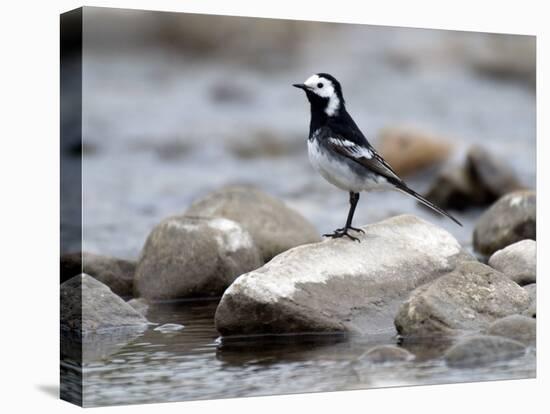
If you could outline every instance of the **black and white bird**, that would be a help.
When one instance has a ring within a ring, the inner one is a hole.
[[[376,151],[368,141],[347,111],[340,83],[331,74],[319,73],[311,76],[304,83],[292,85],[304,90],[310,103],[311,115],[308,143],[308,153],[311,164],[328,182],[349,193],[350,207],[345,226],[325,236],[336,238],[346,236],[353,240],[360,241],[349,233],[349,230],[364,232],[352,226],[353,216],[361,193],[380,190],[398,190],[416,199],[437,212],[449,218],[459,225],[462,224],[444,210],[435,205],[407,186],[391,167]]]

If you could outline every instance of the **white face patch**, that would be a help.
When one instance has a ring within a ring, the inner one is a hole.
[[[332,116],[336,114],[340,108],[340,101],[336,93],[333,83],[328,79],[319,76],[315,74],[307,79],[304,83],[309,89],[311,91],[317,95],[329,99],[328,105],[325,109],[325,113],[329,116]]]

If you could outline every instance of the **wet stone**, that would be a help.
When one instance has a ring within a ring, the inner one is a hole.
[[[447,350],[444,356],[447,365],[458,368],[475,368],[497,362],[501,361],[505,361],[521,357],[525,354],[526,348],[521,342],[497,336],[483,335],[478,335],[463,339]]]
[[[530,317],[519,315],[510,315],[510,316],[500,319],[492,323],[486,332],[491,335],[500,336],[515,340],[526,345],[536,345],[536,320]]]

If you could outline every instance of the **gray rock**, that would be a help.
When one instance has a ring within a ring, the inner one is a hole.
[[[536,284],[534,284],[536,283],[530,284],[523,287],[528,293],[530,298],[530,304],[527,310],[522,313],[525,317],[526,316],[533,318],[536,318]]]
[[[523,286],[524,290],[526,290],[528,293],[532,301],[536,301],[536,283],[533,283]]]
[[[527,292],[504,275],[488,266],[477,262],[465,262],[458,265],[455,270],[439,278],[416,289],[402,305],[399,310],[395,319],[395,324],[399,333],[405,336],[419,336],[452,335],[465,331],[481,330],[497,319],[505,316],[522,312],[529,306],[530,300]]]
[[[112,329],[130,328],[145,329],[148,323],[146,319],[117,295],[112,292],[110,288],[89,275],[82,274],[72,278],[61,285],[61,325],[62,329],[83,333],[104,331]]]
[[[497,336],[479,335],[468,337],[449,348],[443,356],[448,366],[460,368],[474,368],[500,361],[504,361],[518,358],[524,355],[526,350],[525,346],[521,343],[517,341]]]
[[[140,257],[136,271],[134,283],[137,295],[150,300],[159,300],[183,298],[220,296],[237,276],[257,268],[262,264],[260,255],[250,235],[236,222],[223,218],[195,218],[183,216],[167,218],[155,227],[148,237]]]
[[[138,312],[143,315],[146,316],[147,313],[149,308],[149,303],[143,298],[134,298],[130,300],[127,303],[131,306]]]
[[[218,306],[215,317],[216,327],[222,335],[344,331],[371,333],[395,332],[392,321],[399,305],[414,288],[452,270],[460,260],[472,260],[470,255],[462,251],[461,247],[454,237],[444,230],[417,217],[405,215],[396,217],[363,227],[365,234],[357,234],[362,242],[358,243],[345,239],[333,239],[314,244],[296,247],[277,256],[261,268],[239,277],[225,292]]]
[[[457,166],[451,166],[444,169],[438,174],[425,195],[426,198],[443,208],[449,209],[464,210],[472,206],[483,205],[487,203],[485,194],[471,175],[469,171],[462,165]]]
[[[492,203],[506,194],[523,188],[512,169],[481,147],[474,146],[469,149],[463,164],[448,167],[439,173],[426,194],[427,198],[443,208],[463,210],[473,206],[484,206]]]
[[[501,159],[492,155],[486,150],[479,146],[474,146],[469,149],[466,160],[466,167],[472,178],[477,184],[481,192],[483,192],[485,201],[489,203],[493,202],[508,193],[520,190],[523,188],[516,176],[515,172],[511,168],[509,163],[502,162]]]
[[[110,287],[115,294],[126,297],[131,297],[133,293],[133,282],[136,263],[133,261],[125,260],[112,257],[99,255],[87,252],[69,253],[61,256],[61,281],[62,283],[81,273],[85,273],[95,278]]]
[[[522,315],[536,319],[536,303],[532,303],[523,313],[522,311]]]
[[[495,252],[490,258],[488,264],[492,267],[508,276],[512,280],[521,285],[536,283],[536,242],[532,240],[522,240]]]
[[[192,204],[186,213],[187,216],[198,217],[224,217],[235,221],[242,225],[250,234],[258,247],[265,262],[282,252],[299,245],[320,241],[320,237],[314,226],[297,212],[289,208],[282,202],[250,186],[230,186],[221,189]]]
[[[488,335],[500,336],[515,340],[526,345],[536,345],[536,320],[527,316],[517,315],[511,315],[496,321],[490,325],[487,331]]]
[[[475,250],[485,255],[490,255],[496,251],[519,241],[526,239],[536,240],[536,193],[533,191],[517,191],[506,195],[493,204],[479,219],[474,229],[473,242]]]
[[[405,349],[395,345],[381,345],[373,348],[369,349],[361,359],[365,359],[370,362],[375,363],[401,362],[412,361],[415,357],[414,355]]]

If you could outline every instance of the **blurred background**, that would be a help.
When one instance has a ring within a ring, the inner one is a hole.
[[[341,81],[349,112],[369,139],[412,187],[448,208],[466,225],[462,228],[435,215],[400,193],[375,193],[363,196],[353,223],[360,226],[400,213],[413,213],[449,229],[465,247],[471,246],[472,227],[478,216],[500,193],[517,188],[535,188],[535,37],[343,24],[91,8],[85,8],[83,55],[83,250],[126,258],[136,258],[151,228],[166,216],[184,212],[191,202],[226,184],[248,183],[280,198],[315,224],[321,234],[342,226],[348,210],[348,195],[325,182],[308,163],[306,143],[309,121],[309,105],[303,93],[290,85],[304,80],[313,73],[328,72]],[[68,146],[67,155],[80,153]]]

